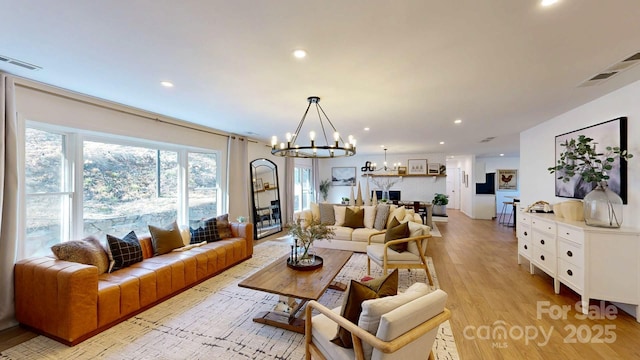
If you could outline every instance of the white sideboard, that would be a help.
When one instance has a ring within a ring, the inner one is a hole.
[[[636,320],[640,323],[640,230],[633,228],[612,229],[587,226],[584,222],[568,221],[556,218],[553,214],[530,213],[518,212],[516,227],[518,243],[518,264],[522,263],[523,258],[529,260],[532,275],[536,266],[554,279],[554,291],[558,294],[562,283],[581,295],[582,311],[587,315],[589,308],[589,299],[597,299],[633,305],[635,309]]]

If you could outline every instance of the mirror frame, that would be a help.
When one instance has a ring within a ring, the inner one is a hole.
[[[272,161],[265,158],[259,158],[250,162],[251,191],[252,197],[252,219],[254,226],[254,239],[260,239],[265,237],[282,231],[282,205],[279,194],[279,183],[277,165]],[[268,215],[269,227],[265,231],[262,223],[266,220],[260,218],[266,214],[258,214],[268,209]],[[264,178],[263,174],[267,174],[267,170],[273,177],[269,178],[269,188],[264,189]],[[271,203],[265,208],[265,201],[277,201],[277,212],[273,212],[275,206]],[[267,196],[267,199],[260,194],[273,194],[273,196]],[[261,166],[269,168],[265,171],[260,171]]]

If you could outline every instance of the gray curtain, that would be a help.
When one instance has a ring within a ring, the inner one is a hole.
[[[15,86],[13,78],[5,74],[0,73],[0,114],[2,137],[2,141],[0,161],[0,182],[2,191],[0,193],[0,202],[2,206],[2,215],[0,219],[0,289],[0,330],[15,326],[14,295],[13,268],[17,259],[18,241],[17,237],[18,191],[17,140],[17,120],[15,104]]]
[[[285,160],[285,178],[284,188],[285,190],[284,197],[286,205],[282,215],[283,217],[283,224],[287,224],[293,221],[295,191],[294,184],[294,171],[295,167],[294,158],[286,157]]]
[[[251,213],[249,199],[250,184],[249,179],[248,142],[246,138],[237,135],[233,135],[228,138],[227,184],[229,199],[229,217],[230,221],[234,221],[240,216],[249,217]]]

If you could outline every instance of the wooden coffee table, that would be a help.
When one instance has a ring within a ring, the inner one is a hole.
[[[262,311],[253,321],[293,331],[304,334],[304,320],[295,316],[309,300],[318,300],[328,288],[344,291],[347,285],[333,281],[336,276],[352,255],[351,251],[317,248],[315,253],[323,259],[323,266],[317,269],[309,271],[294,270],[287,266],[287,254],[240,282],[238,286],[289,297],[301,300],[297,306],[288,315],[283,313],[271,311]]]

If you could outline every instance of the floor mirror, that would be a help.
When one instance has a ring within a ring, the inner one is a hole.
[[[254,239],[260,239],[275,233],[282,231],[282,225],[277,165],[268,159],[261,158],[254,160],[250,163],[250,172],[252,183],[252,214],[254,226]]]

